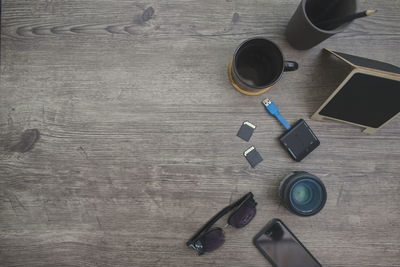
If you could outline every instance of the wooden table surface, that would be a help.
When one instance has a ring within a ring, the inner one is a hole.
[[[290,47],[283,36],[284,30],[299,1],[291,0],[247,1],[181,0],[160,1],[108,0],[3,0],[1,26],[0,129],[0,266],[270,266],[252,244],[252,237],[272,218],[281,218],[324,266],[400,266],[400,118],[395,119],[374,135],[364,135],[359,127],[327,120],[319,122],[308,119],[337,86],[347,71],[343,65],[320,51],[323,47],[400,65],[400,0],[359,1],[359,10],[377,8],[379,13],[355,22],[342,33],[307,51],[297,51]],[[234,90],[227,77],[227,65],[236,46],[244,39],[256,36],[270,38],[281,47],[286,58],[299,62],[299,70],[286,74],[274,88],[262,96],[245,96]],[[258,204],[256,218],[244,229],[225,228],[226,242],[218,251],[199,257],[184,243],[200,226],[221,209],[248,191],[252,191]],[[316,216],[304,218],[290,214],[280,203],[277,194],[279,183],[286,174],[296,170],[305,170],[319,176],[327,186],[328,200],[324,209]],[[321,145],[301,163],[293,162],[281,147],[277,139],[283,132],[282,126],[266,113],[260,101],[267,96],[273,99],[290,123],[304,117],[321,141]],[[245,119],[258,125],[250,144],[236,137],[237,130]],[[253,143],[264,159],[254,170],[241,154]]]

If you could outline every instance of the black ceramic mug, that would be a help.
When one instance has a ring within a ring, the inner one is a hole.
[[[258,95],[266,92],[280,79],[284,71],[293,71],[298,68],[298,64],[293,61],[285,61],[282,53],[278,46],[270,40],[259,37],[247,39],[238,46],[235,51],[232,59],[229,65],[228,72],[232,85],[240,92],[247,95]]]
[[[355,13],[357,8],[357,0],[302,0],[287,26],[285,34],[288,41],[294,48],[301,50],[309,49],[335,34],[344,30],[351,22],[340,24],[329,24],[322,27],[317,25],[323,21],[346,16]]]

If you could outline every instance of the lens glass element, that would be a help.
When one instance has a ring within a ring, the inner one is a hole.
[[[301,179],[295,183],[292,187],[290,191],[290,201],[293,207],[297,210],[303,213],[311,212],[319,208],[323,203],[323,191],[321,187],[318,183],[311,179]]]
[[[299,204],[303,205],[307,203],[311,200],[312,196],[312,193],[309,186],[305,184],[298,184],[293,190],[293,201]]]

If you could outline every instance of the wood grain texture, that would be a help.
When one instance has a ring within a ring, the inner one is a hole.
[[[344,32],[307,51],[298,51],[291,48],[283,36],[284,28],[299,2],[294,0],[198,1],[70,0],[3,0],[1,30],[0,123],[0,266],[268,266],[267,262],[251,244],[252,237],[273,217],[281,218],[324,266],[398,266],[400,259],[400,118],[396,119],[372,136],[363,135],[360,128],[331,121],[307,121],[321,141],[321,146],[300,164],[292,161],[280,146],[277,138],[284,129],[266,114],[260,102],[266,95],[276,101],[289,122],[309,117],[330,94],[346,74],[343,65],[320,51],[323,47],[400,65],[399,0],[359,1],[359,9],[378,8],[379,12],[370,17],[356,21]],[[287,59],[296,60],[300,66],[298,71],[285,74],[281,81],[265,95],[257,97],[244,96],[233,89],[227,77],[227,65],[236,46],[243,40],[258,35],[272,39],[281,47]],[[207,220],[226,205],[251,190],[259,204],[256,218],[244,230],[226,228],[227,243],[216,252],[199,257],[185,246],[185,241]],[[328,200],[323,212],[311,218],[301,218],[291,214],[278,203],[277,191],[280,180],[292,170],[306,170],[320,177],[327,186]],[[257,128],[251,140],[265,160],[252,170],[241,154],[250,144],[235,136],[243,120],[250,120]],[[40,138],[33,136],[37,128]]]

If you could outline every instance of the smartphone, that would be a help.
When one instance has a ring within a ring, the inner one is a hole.
[[[317,260],[284,224],[280,219],[272,219],[253,239],[253,243],[268,261],[275,267],[320,267],[322,266]]]

